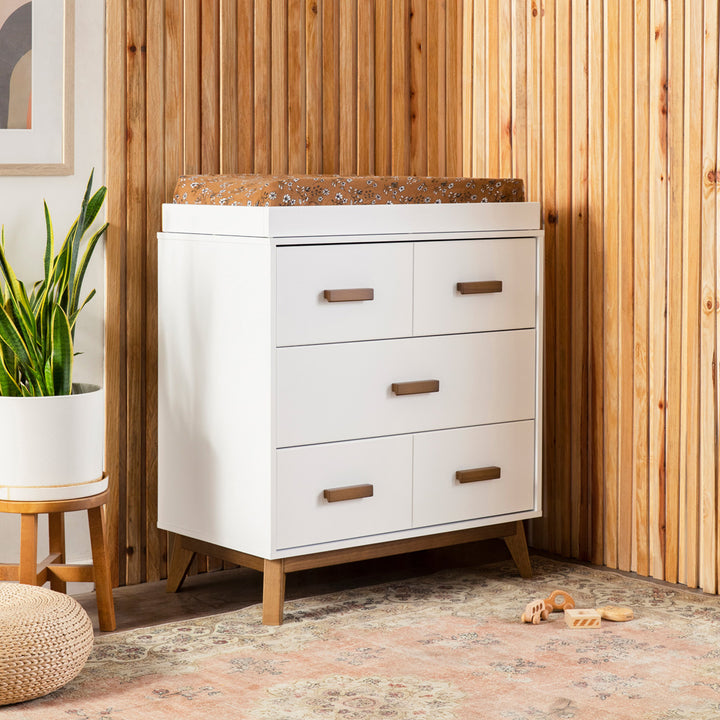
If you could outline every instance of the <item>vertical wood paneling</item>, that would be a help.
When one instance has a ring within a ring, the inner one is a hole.
[[[129,585],[143,581],[145,568],[145,479],[145,379],[144,354],[146,323],[145,307],[146,299],[146,255],[145,251],[146,225],[146,159],[147,153],[145,104],[146,82],[146,16],[135,15],[128,18],[127,29],[127,148],[127,202],[126,219],[127,237],[134,239],[127,244],[126,254],[127,272],[127,294],[129,298],[136,298],[139,302],[129,302],[124,310],[126,315],[127,429],[127,457],[138,458],[140,462],[128,463],[126,474],[126,514],[125,519],[126,537],[125,580]]]
[[[622,570],[631,570],[633,552],[634,480],[633,466],[635,449],[633,432],[634,412],[633,392],[634,384],[634,254],[635,250],[634,225],[634,189],[636,184],[634,154],[634,129],[635,116],[634,93],[634,69],[625,59],[634,56],[634,24],[632,3],[619,3],[619,41],[619,158],[617,182],[619,186],[619,223],[615,240],[618,244],[619,297],[618,302],[619,342],[618,353],[618,388],[619,408],[617,429],[619,446],[617,468],[618,504],[617,535],[617,567]],[[608,212],[615,212],[611,205]]]
[[[238,51],[237,33],[238,29],[238,3],[231,0],[220,0],[219,35],[219,52],[220,56],[219,81],[220,172],[225,174],[239,171],[239,152],[240,132],[237,100],[239,96]]]
[[[157,355],[154,349],[154,341],[158,334],[157,311],[157,248],[156,235],[161,226],[161,205],[153,199],[165,196],[164,122],[165,114],[157,110],[164,107],[164,40],[163,36],[164,0],[148,0],[147,45],[147,103],[146,122],[147,144],[146,167],[146,207],[145,278],[146,320],[144,345],[145,468],[145,561],[146,565],[145,580],[156,581],[166,576],[167,562],[167,545],[166,534],[157,528],[157,404],[155,400],[158,391],[157,374]]]
[[[720,561],[718,470],[718,255],[718,5],[710,0],[582,0],[148,0],[143,3],[107,0],[108,171],[107,465],[112,479],[109,529],[116,548],[113,575],[122,583],[157,579],[166,572],[166,537],[156,529],[156,388],[155,240],[162,202],[168,200],[179,173],[214,172],[473,175],[524,177],[528,199],[541,201],[545,233],[545,358],[543,476],[544,518],[531,524],[531,540],[540,548],[717,592]],[[220,565],[200,559],[199,571]]]
[[[322,9],[322,129],[323,136],[322,171],[325,174],[337,174],[339,170],[339,74],[339,17],[335,9],[335,4],[328,0],[323,0]]]
[[[557,230],[554,261],[557,269],[556,324],[556,404],[557,408],[556,425],[561,438],[570,438],[572,434],[571,397],[571,351],[570,347],[572,288],[571,263],[571,140],[572,136],[571,87],[571,17],[570,0],[556,0],[556,88],[554,101],[556,110],[556,199],[558,211]],[[559,539],[559,551],[568,557],[571,553],[572,537],[572,506],[571,443],[563,441],[558,443],[556,475],[558,484],[554,491],[558,495],[561,535]]]
[[[408,171],[410,162],[410,44],[409,39],[410,21],[410,0],[393,0],[392,5],[391,23],[392,27],[391,74],[391,174],[398,175]]]
[[[370,175],[375,173],[375,93],[374,78],[375,68],[374,17],[375,11],[374,0],[359,0],[357,8],[357,46],[358,50],[357,61],[357,154],[357,170],[359,175]]]
[[[288,37],[288,0],[274,0],[271,4],[271,173],[276,174],[286,174],[288,170]]]
[[[446,132],[446,71],[445,36],[446,0],[438,0],[427,5],[428,28],[434,28],[434,32],[428,34],[427,96],[428,172],[429,176],[444,176],[446,172],[445,136]],[[380,26],[376,30],[376,42],[378,42]],[[379,97],[380,87],[376,86],[376,97]],[[381,174],[380,170],[376,167],[376,174]],[[375,0],[380,3],[385,0]],[[376,63],[378,58],[376,53]]]
[[[302,174],[306,172],[306,105],[305,40],[305,0],[288,0],[287,41],[287,81],[288,103],[287,107],[288,169],[289,174]]]
[[[605,231],[604,213],[599,210],[604,207],[604,184],[598,180],[603,176],[603,156],[605,147],[603,133],[588,131],[588,267],[589,315],[589,356],[588,360],[589,400],[589,509],[589,560],[596,564],[603,564],[603,552],[605,500],[604,491],[604,432],[603,411],[604,345],[603,341],[605,325],[604,314],[604,303],[597,300],[603,296],[605,265],[603,241]],[[591,0],[588,7],[588,111],[590,118],[602,117],[605,113],[603,90],[605,80],[603,62],[604,50],[603,17],[603,0]],[[590,208],[596,210],[591,215]]]
[[[357,165],[357,7],[356,0],[349,0],[338,7],[339,17],[339,103],[340,107],[339,118],[339,174],[353,175],[356,171]]]
[[[410,73],[409,84],[410,104],[409,108],[410,130],[409,166],[410,174],[424,176],[428,174],[428,165],[427,96],[427,40],[427,3],[422,0],[410,0]]]
[[[687,181],[684,185],[683,205],[688,211],[684,213],[683,234],[685,241],[683,260],[683,379],[681,419],[683,428],[681,451],[681,479],[685,479],[685,575],[679,578],[691,587],[697,587],[699,575],[699,518],[698,513],[700,445],[700,339],[699,332],[701,238],[701,186],[702,160],[700,152],[702,123],[697,109],[702,107],[702,44],[699,40],[703,37],[702,3],[688,1],[685,5],[685,87],[687,95],[684,107],[684,168],[687,174]]]
[[[201,122],[200,135],[201,157],[201,172],[207,174],[218,173],[220,166],[220,48],[219,44],[220,14],[219,0],[203,0],[200,4],[200,85],[201,89],[200,102]]]
[[[716,354],[715,318],[717,309],[716,268],[717,241],[716,204],[714,177],[717,170],[718,46],[718,3],[706,0],[704,4],[702,133],[701,204],[701,233],[702,237],[701,274],[700,373],[700,538],[700,588],[714,594],[717,590],[717,519],[716,515],[717,471]]]
[[[619,386],[620,339],[620,317],[619,214],[616,209],[619,205],[620,165],[620,99],[619,18],[617,4],[611,3],[604,6],[604,98],[605,120],[604,126],[603,185],[604,204],[597,211],[603,217],[604,245],[604,285],[603,304],[604,326],[604,372],[603,376],[604,436],[604,563],[612,569],[619,566],[619,445],[622,441],[619,432],[620,407]]]
[[[684,530],[684,488],[681,482],[681,385],[682,311],[683,247],[685,240],[683,236],[683,187],[684,181],[683,148],[684,141],[683,84],[684,28],[682,3],[673,3],[669,5],[667,44],[668,86],[667,110],[668,124],[668,184],[669,188],[667,292],[668,296],[667,327],[666,438],[666,499],[665,506],[666,522],[664,575],[667,582],[678,582],[680,559],[680,535]]]
[[[648,552],[649,556],[649,575],[664,579],[665,564],[666,494],[666,349],[667,227],[667,176],[668,172],[667,135],[667,48],[665,0],[652,0],[650,7],[649,27],[650,31],[649,142],[650,160],[649,209],[649,374],[648,382],[649,422]]]
[[[254,79],[254,171],[260,173],[270,173],[272,164],[271,149],[271,131],[272,113],[271,90],[272,46],[271,31],[272,27],[271,0],[255,0],[254,29],[254,65],[253,69]]]
[[[587,256],[588,226],[588,55],[587,6],[582,3],[573,3],[571,7],[571,85],[572,107],[571,156],[571,249],[570,254],[571,274],[570,333],[573,340],[570,346],[571,356],[570,379],[571,425],[570,440],[570,473],[571,481],[570,502],[572,526],[571,537],[571,556],[587,559],[589,555],[589,496],[587,463],[588,449],[588,405],[587,398],[588,376],[588,260]]]
[[[323,109],[322,98],[322,17],[319,11],[319,4],[322,0],[306,0],[306,101],[307,105],[306,120],[307,133],[306,140],[307,155],[306,162],[306,171],[310,173],[322,173],[323,134],[322,113]]]
[[[127,429],[126,386],[126,360],[127,356],[125,314],[124,309],[127,305],[126,270],[126,219],[127,197],[126,190],[127,160],[125,139],[127,135],[126,64],[126,9],[123,2],[116,0],[106,5],[107,49],[106,67],[108,85],[106,115],[108,141],[106,183],[109,189],[106,205],[108,228],[106,236],[106,261],[108,269],[106,284],[106,393],[106,468],[109,478],[109,501],[107,507],[107,529],[110,551],[111,574],[115,585],[125,583],[124,551],[125,545]]]
[[[238,136],[238,172],[251,172],[254,168],[254,139],[255,135],[254,114],[254,97],[255,93],[254,80],[254,11],[253,0],[237,0],[237,79],[238,93],[237,98]]]

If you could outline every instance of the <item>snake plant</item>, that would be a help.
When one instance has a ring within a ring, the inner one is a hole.
[[[89,237],[83,246],[84,237],[96,218],[104,202],[106,191],[104,186],[91,195],[93,176],[91,172],[81,205],[80,212],[56,254],[54,248],[54,231],[47,203],[44,203],[46,238],[44,258],[44,278],[34,284],[29,295],[23,282],[19,281],[6,257],[4,225],[0,231],[0,278],[5,282],[0,282],[0,396],[46,396],[71,394],[75,327],[79,313],[95,293],[93,289],[81,303],[80,298],[82,283],[93,252],[107,227],[107,222]]]

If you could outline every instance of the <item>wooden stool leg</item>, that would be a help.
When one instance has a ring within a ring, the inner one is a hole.
[[[111,576],[109,559],[107,549],[104,510],[104,506],[88,508],[88,518],[90,530],[93,564],[94,579],[99,621],[99,626],[102,631],[113,631],[116,627],[116,623],[112,590]]]
[[[285,582],[284,559],[272,560],[264,559],[263,584],[263,617],[262,621],[264,625],[281,625],[283,620],[283,612],[285,589]]]
[[[520,573],[521,577],[526,578],[532,577],[532,569],[529,556],[523,521],[516,521],[516,531],[514,535],[504,537],[504,540]]]
[[[37,551],[38,543],[37,539],[38,529],[38,518],[37,514],[31,514],[21,513],[21,539],[20,562],[18,574],[18,579],[20,583],[32,585],[37,585]]]
[[[59,555],[54,562],[61,564],[65,564],[65,536],[64,513],[48,513],[49,541],[49,551],[51,555]],[[51,590],[64,593],[66,592],[66,582],[61,580],[51,574],[50,583]]]

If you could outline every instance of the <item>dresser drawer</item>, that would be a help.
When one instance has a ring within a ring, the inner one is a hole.
[[[470,332],[535,327],[536,306],[536,238],[508,238],[501,239],[425,242],[416,242],[414,253],[414,335]]]
[[[534,509],[535,441],[534,421],[519,422],[425,433],[414,436],[414,456],[413,526],[418,527],[528,511]]]
[[[535,330],[518,330],[506,332],[468,334],[301,347],[282,348],[277,351],[277,429],[278,447],[282,447],[526,419],[535,417]],[[436,380],[439,391],[417,394],[395,394],[392,384]]]
[[[277,450],[277,531],[276,542],[279,549],[376,534],[410,527],[412,499],[412,435]],[[342,499],[344,495],[367,495],[353,499]]]
[[[281,247],[277,249],[277,345],[282,346],[408,336],[412,334],[412,301],[413,243],[399,243]]]

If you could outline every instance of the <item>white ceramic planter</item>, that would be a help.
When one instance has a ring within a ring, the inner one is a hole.
[[[15,397],[0,397],[0,500],[37,501],[72,499],[96,494],[107,488],[107,478],[103,478],[104,458],[104,390],[95,385],[75,384],[72,395],[29,398]]]

